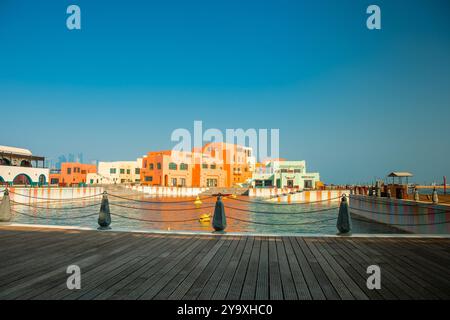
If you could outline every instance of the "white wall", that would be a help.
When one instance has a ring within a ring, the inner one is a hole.
[[[47,168],[22,167],[16,166],[0,166],[0,175],[5,182],[11,183],[17,175],[21,174],[25,174],[31,178],[33,184],[37,184],[39,181],[39,176],[44,174],[47,183],[49,183],[49,169]]]

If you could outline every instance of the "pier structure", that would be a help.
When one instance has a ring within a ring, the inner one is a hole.
[[[450,240],[445,238],[401,237],[334,237],[229,235],[219,234],[164,234],[82,230],[75,228],[54,228],[39,226],[1,225],[0,230],[1,247],[0,254],[0,299],[178,299],[193,300],[197,299],[290,300],[347,300],[450,299],[450,280],[448,276]],[[79,266],[81,274],[81,290],[71,290],[67,288],[67,269],[70,264]],[[381,289],[370,289],[368,285],[369,267],[374,265],[380,267]]]

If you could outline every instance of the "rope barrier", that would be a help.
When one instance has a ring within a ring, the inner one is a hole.
[[[322,209],[314,210],[299,212],[278,212],[264,211],[260,211],[244,209],[230,206],[224,205],[224,207],[230,209],[240,211],[255,213],[262,214],[273,214],[277,215],[284,214],[304,214],[321,212],[333,210],[339,208],[339,206],[327,208]]]
[[[193,200],[172,201],[153,201],[134,199],[128,198],[108,193],[108,196],[110,196],[121,199],[131,201],[145,203],[159,204],[163,204],[168,203],[168,204],[179,203],[191,203]],[[209,197],[201,198],[200,199],[200,200],[204,200],[209,199],[215,197],[213,196],[207,196]]]
[[[384,223],[390,226],[426,226],[437,225],[446,224],[450,223],[450,220],[445,220],[447,221],[431,223],[417,224],[402,224]],[[362,222],[371,223],[375,222],[378,223],[382,223],[384,222],[374,221],[368,221],[364,219],[361,219],[356,217],[352,217],[353,220],[362,221]]]
[[[70,201],[81,200],[96,197],[101,196],[104,194],[102,193],[86,196],[69,199],[62,199],[50,198],[36,197],[28,195],[17,193],[10,190],[9,191],[9,192],[16,195],[34,199],[44,200],[51,201],[61,201],[59,202],[66,201]]]
[[[366,209],[351,207],[349,207],[349,209],[358,210],[367,212],[372,213],[385,215],[392,216],[426,216],[431,215],[428,213],[418,213],[420,214],[409,213],[395,214],[391,213],[374,211]],[[435,214],[449,213],[450,211],[450,210],[444,210],[446,211],[442,211],[434,213]]]
[[[422,205],[421,203],[399,203],[396,205],[401,206],[403,206],[418,207],[426,209],[441,210],[439,209],[435,209],[426,205]],[[376,198],[374,197],[369,197],[369,199],[366,199],[357,197],[355,198],[351,198],[352,201],[356,200],[365,202],[369,203],[386,204],[388,204],[386,202],[376,201]],[[385,198],[388,199],[390,198]]]
[[[254,221],[246,220],[230,216],[227,216],[227,218],[234,220],[243,222],[251,224],[267,225],[274,226],[287,226],[291,225],[294,226],[301,225],[312,224],[316,223],[325,222],[333,220],[336,220],[336,217],[331,218],[327,219],[318,220],[299,223],[267,223]]]
[[[18,205],[20,205],[34,208],[52,210],[65,210],[82,209],[97,206],[98,206],[102,203],[97,203],[89,205],[84,206],[72,207],[54,207],[50,208],[46,207],[33,205],[22,203],[17,202],[12,200],[10,200],[13,204]]]
[[[33,218],[43,219],[48,220],[52,219],[53,220],[62,220],[77,219],[90,217],[99,215],[97,214],[99,213],[94,213],[86,215],[74,217],[46,217],[36,216],[22,212],[21,212],[11,209],[11,211],[17,214]]]
[[[232,200],[249,203],[259,204],[266,205],[304,205],[318,203],[339,199],[343,196],[338,196],[340,197],[336,197],[328,199],[313,201],[309,202],[291,203],[273,203],[260,201],[244,200],[245,199],[231,198],[227,197],[227,199]]]
[[[178,220],[151,220],[139,218],[135,218],[129,217],[115,213],[109,213],[113,216],[121,217],[122,218],[131,220],[147,222],[160,223],[176,223],[189,222],[196,221],[200,220],[198,218],[194,219]]]
[[[208,208],[214,208],[215,206],[216,205],[199,207],[187,208],[143,208],[139,208],[131,206],[121,205],[116,203],[110,202],[109,203],[110,205],[119,207],[132,209],[136,210],[155,211],[177,211],[184,210],[182,211],[198,210]]]

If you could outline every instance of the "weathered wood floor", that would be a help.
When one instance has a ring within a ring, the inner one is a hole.
[[[425,299],[450,299],[450,239],[367,238],[260,237],[246,236],[192,236],[65,230],[10,227],[2,226],[0,230],[0,299],[7,299]],[[69,265],[78,265],[81,269],[81,290],[68,290],[66,284],[67,276],[66,270]],[[368,265],[379,265],[381,269],[381,290],[369,290],[366,285]]]

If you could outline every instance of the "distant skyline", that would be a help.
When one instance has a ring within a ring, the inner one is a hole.
[[[307,160],[307,171],[319,171],[325,183],[358,183],[384,177],[390,171],[411,171],[416,182],[441,182],[444,175],[450,178],[450,20],[448,16],[450,3],[446,0],[351,1],[233,0],[105,1],[49,1],[2,0],[0,4],[0,87],[1,125],[0,144],[30,149],[35,154],[54,159],[61,155],[83,153],[85,162],[135,159],[152,150],[170,149],[175,145],[170,140],[172,131],[178,128],[193,129],[193,120],[201,120],[206,128],[280,129],[280,156],[291,160]],[[66,7],[71,4],[80,5],[83,29],[70,31],[66,28]],[[366,28],[366,7],[376,3],[382,11],[382,29],[371,31]]]

